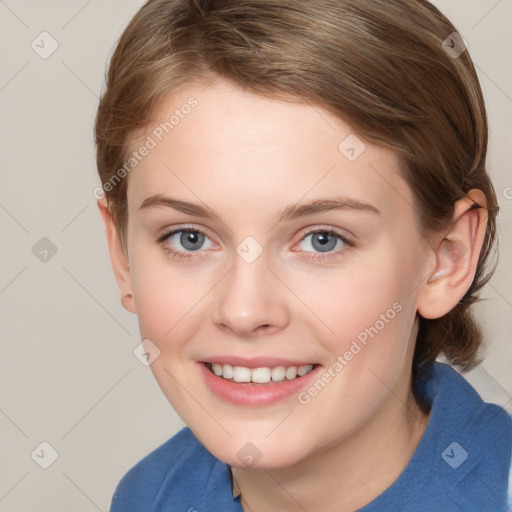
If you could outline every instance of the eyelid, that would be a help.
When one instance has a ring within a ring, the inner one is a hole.
[[[306,238],[317,233],[326,233],[338,237],[345,246],[335,251],[325,252],[326,253],[298,250],[292,250],[292,252],[303,252],[310,255],[305,258],[320,261],[338,257],[349,249],[356,246],[355,242],[337,229],[331,226],[319,225],[304,228],[299,239],[294,246],[301,242]],[[208,234],[208,230],[202,226],[192,225],[179,225],[165,231],[162,235],[158,236],[155,242],[158,245],[163,245],[172,236],[179,232],[186,231],[197,232],[202,234],[215,244],[211,237]],[[206,257],[206,253],[209,249],[194,251],[183,251],[168,247],[163,247],[166,252],[176,258],[189,259],[193,257],[198,258]]]
[[[156,243],[162,243],[173,235],[179,232],[186,231],[197,232],[202,234],[206,237],[213,241],[206,228],[195,225],[181,225],[171,228],[164,229],[161,235],[157,236]]]
[[[342,257],[349,251],[356,247],[356,243],[351,239],[347,237],[336,229],[332,227],[318,227],[314,228],[310,227],[302,235],[299,240],[295,245],[297,245],[304,241],[306,238],[317,233],[324,233],[331,234],[342,241],[342,247],[332,251],[324,252],[320,252],[308,251],[300,249],[291,249],[292,252],[302,253],[301,259],[313,261],[319,264],[323,263],[328,264],[332,262],[339,262]]]
[[[332,226],[322,225],[318,225],[314,226],[310,226],[302,230],[299,238],[299,242],[303,240],[308,236],[312,234],[319,233],[327,233],[332,234],[339,237],[346,244],[351,246],[355,246],[355,241],[354,241],[357,237],[350,232],[350,234],[345,234],[341,231],[347,232],[347,230],[343,230],[336,228]]]
[[[358,238],[350,232],[349,238],[332,226],[320,225],[315,226],[310,226],[301,230],[301,235],[298,241],[302,241],[307,236],[316,233],[331,233],[341,238],[346,243],[354,244],[350,237]],[[164,229],[162,234],[157,237],[156,243],[161,243],[178,232],[185,231],[194,231],[199,232],[213,241],[206,228],[196,225],[186,224],[184,225],[179,225],[173,228]]]

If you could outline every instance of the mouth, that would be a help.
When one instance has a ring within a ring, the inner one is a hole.
[[[242,366],[216,362],[214,363],[208,362],[203,363],[210,372],[224,380],[240,384],[244,383],[249,384],[272,384],[296,380],[306,375],[315,369],[319,365],[315,364],[292,365],[288,366],[281,365],[275,366],[261,366],[253,368]]]
[[[210,391],[224,402],[228,402],[235,405],[249,407],[258,407],[271,406],[294,397],[318,377],[322,370],[321,364],[270,358],[254,358],[249,360],[231,357],[215,358],[208,361],[197,361],[205,385]]]

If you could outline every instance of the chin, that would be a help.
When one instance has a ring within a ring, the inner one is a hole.
[[[238,432],[228,429],[233,437],[224,434],[213,436],[208,432],[195,431],[191,425],[191,430],[210,453],[220,460],[235,468],[272,469],[286,468],[298,463],[309,455],[308,449],[304,444],[295,442],[296,437],[278,435],[267,437],[263,432],[259,435],[248,435],[246,430],[240,428]]]

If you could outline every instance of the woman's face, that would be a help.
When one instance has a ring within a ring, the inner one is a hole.
[[[139,318],[141,335],[154,359],[150,367],[166,397],[198,438],[214,455],[234,466],[277,467],[289,466],[345,439],[393,411],[408,396],[417,304],[423,281],[434,265],[418,229],[411,190],[399,175],[399,162],[393,153],[357,138],[349,126],[320,107],[265,98],[245,92],[220,79],[211,85],[189,85],[166,102],[159,111],[158,120],[131,147],[141,159],[130,173],[128,184],[128,253],[134,310]]]

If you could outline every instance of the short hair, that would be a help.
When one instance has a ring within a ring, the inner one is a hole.
[[[399,157],[401,174],[412,190],[419,230],[426,238],[449,227],[453,220],[454,204],[472,189],[481,189],[487,198],[488,224],[474,279],[466,294],[450,312],[438,319],[420,318],[412,369],[413,380],[417,378],[423,365],[443,355],[454,365],[468,370],[476,364],[483,336],[470,307],[476,301],[483,285],[490,279],[494,268],[486,272],[496,237],[497,199],[486,169],[488,135],[487,117],[481,88],[472,60],[454,26],[435,6],[424,0],[150,0],[139,10],[121,36],[111,59],[95,125],[98,173],[104,186],[128,160],[130,142],[139,129],[148,126],[165,96],[194,81],[221,77],[250,92],[278,99],[291,99],[319,105],[350,124],[354,131],[373,143],[391,149]],[[127,178],[105,189],[123,248],[126,252]]]

